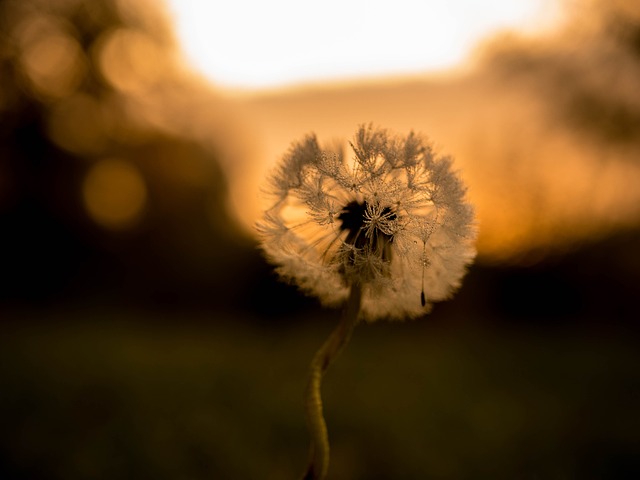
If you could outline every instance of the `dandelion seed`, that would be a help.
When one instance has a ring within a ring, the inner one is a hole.
[[[475,230],[473,209],[465,198],[465,187],[452,168],[452,159],[447,156],[437,156],[428,141],[412,132],[403,138],[370,126],[360,126],[352,142],[353,158],[348,158],[341,153],[320,147],[314,134],[294,144],[270,179],[267,191],[271,204],[259,226],[263,249],[282,277],[292,281],[306,292],[315,295],[326,305],[335,306],[347,299],[351,285],[362,286],[362,317],[368,320],[383,318],[401,319],[421,316],[429,310],[431,303],[449,298],[456,289],[475,255]]]

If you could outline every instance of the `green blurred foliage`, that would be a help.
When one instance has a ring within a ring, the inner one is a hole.
[[[5,329],[0,342],[0,426],[2,430],[0,477],[10,479],[152,478],[157,479],[296,479],[304,467],[308,442],[302,407],[302,396],[309,357],[333,323],[330,313],[313,318],[314,327],[304,321],[279,329],[251,327],[240,319],[219,319],[215,325],[179,327],[176,318],[166,317],[159,327],[157,318],[126,317],[104,314],[88,319],[78,311],[62,323],[39,317],[51,325],[34,328],[26,321]],[[640,473],[639,353],[634,342],[610,331],[608,335],[564,330],[541,332],[529,329],[490,331],[462,325],[447,330],[424,321],[401,325],[384,323],[357,327],[353,342],[326,376],[324,391],[325,412],[332,445],[331,479],[381,479],[632,479]]]

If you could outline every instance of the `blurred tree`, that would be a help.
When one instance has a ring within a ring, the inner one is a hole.
[[[221,165],[242,161],[238,127],[214,91],[183,72],[168,20],[156,2],[105,0],[0,0],[0,269],[2,273],[0,301],[4,303],[33,303],[75,299],[120,300],[219,306],[237,298],[241,274],[256,258],[249,241],[228,214],[226,204],[227,189]]]
[[[621,148],[630,153],[624,157],[633,161],[638,159],[637,151],[640,146],[640,98],[637,82],[640,71],[640,2],[636,0],[583,0],[573,3],[568,15],[570,27],[564,29],[557,35],[538,42],[513,38],[508,42],[496,42],[493,49],[489,49],[490,64],[503,80],[520,83],[542,92],[559,128],[568,125],[586,141],[596,145]]]

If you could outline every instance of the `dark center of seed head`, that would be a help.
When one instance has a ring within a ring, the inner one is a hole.
[[[338,218],[341,222],[339,229],[347,232],[345,243],[350,244],[357,248],[361,249],[368,245],[374,245],[376,249],[381,245],[385,246],[392,242],[393,236],[386,233],[376,228],[368,238],[363,230],[365,219],[365,215],[368,205],[366,201],[361,202],[355,201],[350,201],[342,210]],[[382,215],[386,215],[389,220],[393,220],[397,217],[390,207],[385,207],[382,211]]]

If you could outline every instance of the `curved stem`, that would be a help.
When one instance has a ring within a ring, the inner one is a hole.
[[[305,396],[305,409],[311,438],[309,466],[301,479],[306,480],[323,480],[326,476],[329,464],[329,444],[328,435],[323,413],[321,394],[321,383],[324,374],[332,362],[344,348],[348,342],[358,319],[361,304],[362,292],[361,285],[352,285],[349,298],[344,312],[341,321],[316,353],[311,362],[308,383]]]

